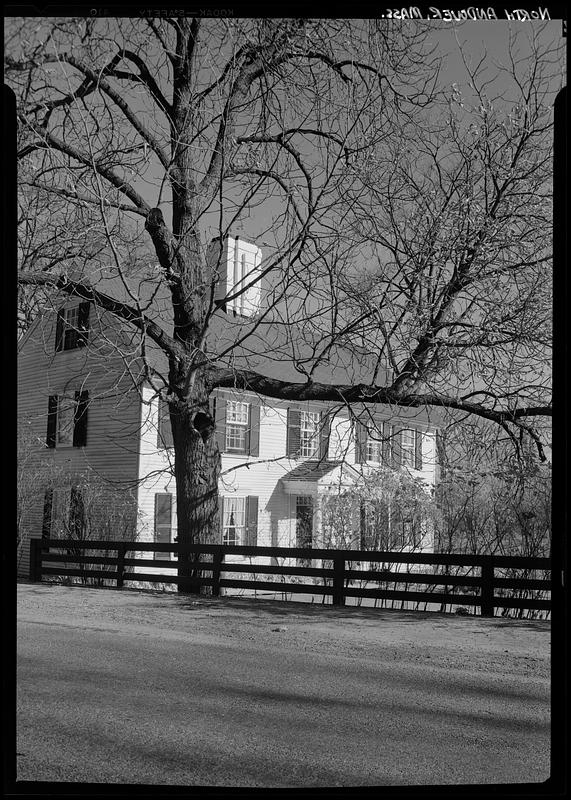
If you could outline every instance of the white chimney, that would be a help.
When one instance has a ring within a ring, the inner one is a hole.
[[[209,264],[213,271],[213,278],[218,280],[215,291],[215,299],[227,311],[243,317],[252,317],[259,311],[261,303],[261,290],[260,283],[262,251],[257,245],[240,237],[226,236],[223,241],[222,246],[220,238],[213,240],[208,247],[207,258]],[[245,287],[249,287],[236,297],[229,301],[225,299]]]

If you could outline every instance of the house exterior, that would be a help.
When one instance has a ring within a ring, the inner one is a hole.
[[[141,359],[141,335],[94,305],[63,295],[55,309],[36,320],[19,345],[18,402],[19,421],[32,435],[34,452],[46,475],[58,474],[55,486],[39,480],[35,498],[23,522],[20,574],[27,574],[30,538],[73,534],[85,510],[84,486],[96,484],[101,488],[99,517],[103,538],[115,538],[109,515],[119,493],[131,500],[121,520],[122,538],[161,542],[174,541],[177,522],[172,437],[166,404],[158,392],[156,377],[165,361],[161,353],[149,346],[146,365],[154,358],[153,378]],[[362,506],[351,492],[361,481],[382,480],[383,470],[400,471],[419,481],[429,495],[436,481],[436,427],[425,411],[372,406],[349,410],[335,403],[279,401],[240,391],[218,389],[212,399],[222,463],[219,491],[221,503],[219,542],[271,546],[327,546],[356,547],[388,544],[382,539],[371,542]],[[259,270],[260,256],[255,247],[232,240],[210,251],[225,262],[220,274],[227,297],[240,281],[251,281],[253,270]],[[433,544],[429,520],[410,518],[394,503],[382,520],[392,531],[392,546],[431,551]],[[258,289],[226,304],[220,292],[218,340],[235,335],[230,323],[244,325],[262,301]],[[343,515],[343,539],[336,538],[339,529],[330,513],[334,497],[349,496]],[[153,313],[162,320],[169,309],[153,296]],[[287,365],[277,361],[278,374],[284,374]],[[153,288],[157,282],[150,279],[144,285]]]

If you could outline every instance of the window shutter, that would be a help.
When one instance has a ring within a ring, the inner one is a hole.
[[[55,351],[57,352],[63,349],[64,318],[63,310],[59,309],[57,312],[56,328],[55,339]]]
[[[258,496],[247,496],[246,501],[246,529],[245,544],[248,546],[257,546],[258,513]]]
[[[226,511],[226,496],[220,496],[218,506],[218,518],[219,542],[223,544],[224,538],[224,522]]]
[[[75,391],[75,397],[76,405],[74,415],[73,446],[78,447],[86,446],[87,442],[88,397],[88,391]]]
[[[174,446],[171,422],[168,403],[159,396],[158,412],[157,447],[161,449],[170,448]]]
[[[78,316],[78,332],[76,342],[78,347],[82,347],[87,344],[89,327],[89,319],[90,305],[89,301],[79,303]]]
[[[225,452],[226,442],[226,407],[227,403],[226,398],[222,395],[218,395],[215,399],[215,421],[216,427],[215,436],[219,451],[221,453]]]
[[[392,459],[393,467],[398,469],[402,464],[402,427],[396,425],[392,427],[391,435],[392,451]]]
[[[319,432],[320,440],[320,445],[319,452],[320,460],[327,460],[328,456],[330,435],[331,431],[331,419],[329,413],[323,410],[320,415],[320,428]]]
[[[257,401],[249,404],[249,419],[248,442],[248,453],[252,456],[259,456],[260,415],[260,407]]]
[[[287,457],[295,457],[299,454],[300,445],[301,411],[297,409],[287,408],[287,430],[286,453]]]
[[[360,419],[355,419],[355,459],[356,463],[366,463],[366,449],[368,432],[366,426],[362,423]]]
[[[391,467],[392,445],[392,441],[393,431],[392,426],[385,422],[382,422],[382,433],[383,437],[382,442],[382,459],[384,465]]]
[[[415,432],[415,469],[419,470],[423,470],[422,451],[422,444],[423,436],[421,431],[417,429]]]
[[[55,448],[56,444],[57,418],[58,400],[58,396],[49,396],[48,401],[48,413],[47,424],[46,445],[50,448]]]
[[[78,487],[72,487],[70,492],[69,523],[68,525],[71,536],[76,539],[81,540],[84,538],[85,528],[85,510],[83,498],[81,491]]]
[[[50,488],[45,490],[43,511],[42,532],[42,539],[50,538],[51,534],[52,515],[53,495],[53,489]]]

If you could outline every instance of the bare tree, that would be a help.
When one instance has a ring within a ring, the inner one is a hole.
[[[525,431],[542,447],[529,418],[551,414],[548,398],[532,381],[504,382],[506,371],[514,379],[521,346],[532,348],[521,332],[528,331],[529,305],[520,300],[520,284],[544,290],[534,272],[547,263],[548,251],[533,233],[550,208],[548,198],[550,54],[537,46],[526,54],[527,75],[514,60],[510,66],[521,106],[504,125],[484,97],[480,67],[467,67],[481,106],[479,131],[470,130],[468,117],[455,113],[455,98],[437,91],[438,65],[423,22],[401,27],[387,20],[203,20],[185,19],[15,21],[7,43],[7,77],[18,96],[22,163],[41,152],[47,157],[33,179],[34,186],[92,212],[106,238],[119,274],[124,267],[117,243],[129,217],[149,236],[157,263],[156,278],[169,294],[173,329],[146,314],[141,304],[107,295],[92,282],[54,270],[20,276],[23,285],[50,286],[89,301],[131,325],[165,355],[169,368],[158,375],[148,363],[140,374],[148,380],[162,379],[173,431],[179,542],[208,541],[216,524],[219,459],[209,398],[215,387],[235,387],[282,399],[335,401],[348,407],[362,402],[418,407],[428,404],[465,411],[494,421],[511,433]],[[207,255],[213,233],[223,239],[240,225],[269,253],[254,281],[267,283],[266,303],[252,319],[227,319],[224,336],[211,340],[222,310],[252,288],[247,282],[218,297],[221,260]],[[338,385],[318,380],[320,368],[335,360],[344,347],[353,359],[373,360],[369,381]],[[478,295],[509,292],[511,318],[478,305]],[[358,264],[365,244],[380,246],[378,273],[365,276]],[[264,359],[295,364],[294,379],[276,378],[263,371]],[[498,388],[487,392],[490,370],[481,355],[506,352],[492,367]],[[389,364],[394,374],[390,385],[378,385],[380,364]],[[447,104],[450,121],[438,127],[432,117]],[[541,317],[541,344],[547,334]]]

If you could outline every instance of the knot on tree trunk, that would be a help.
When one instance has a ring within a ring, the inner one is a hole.
[[[205,443],[214,431],[215,427],[214,421],[210,415],[202,412],[197,412],[194,416],[192,422],[195,429],[199,434]]]

